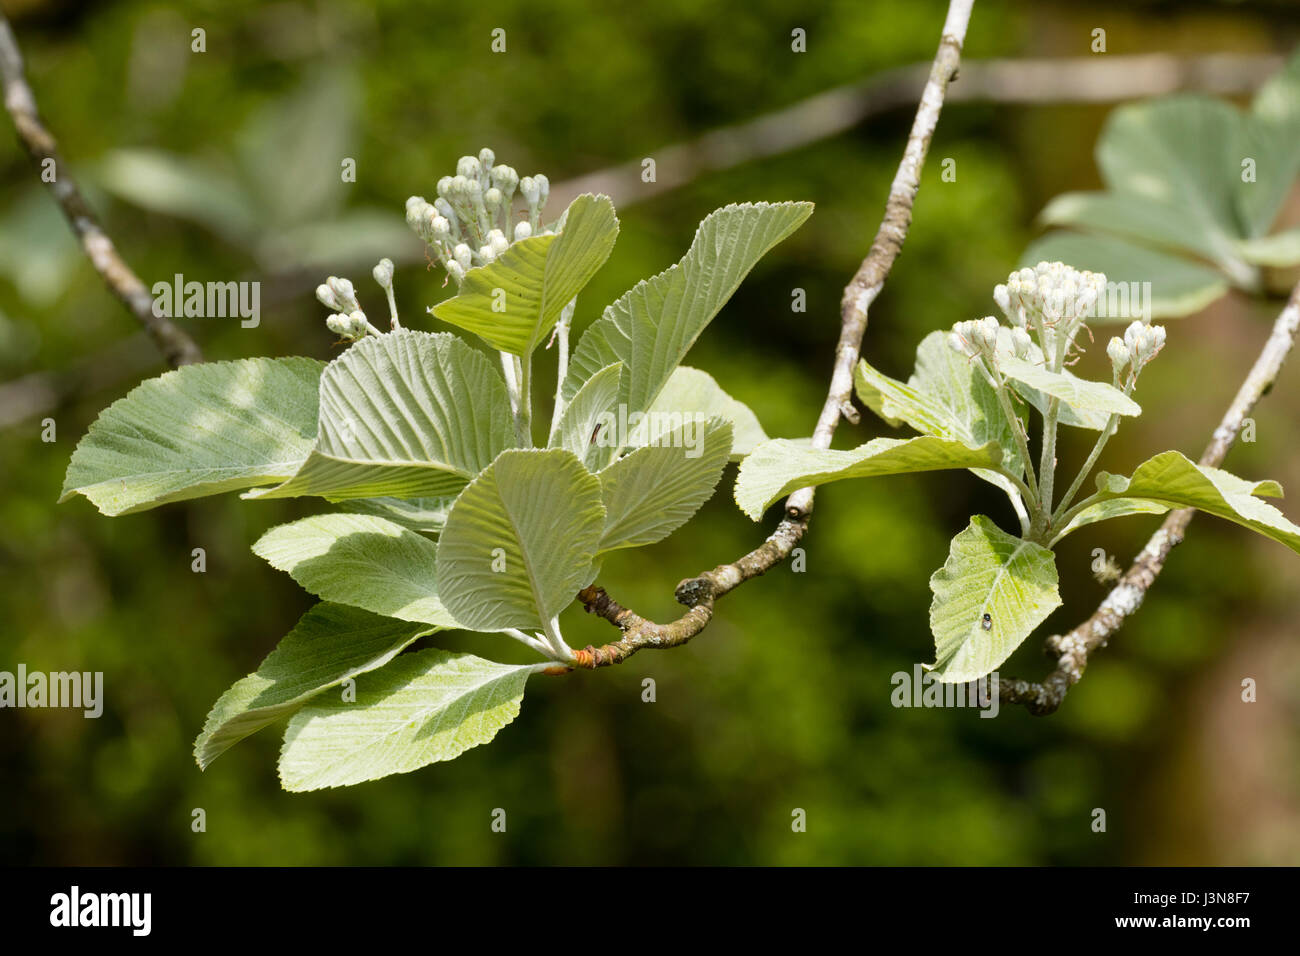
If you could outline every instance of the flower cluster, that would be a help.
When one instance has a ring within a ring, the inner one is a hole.
[[[1142,369],[1163,347],[1166,339],[1165,327],[1148,325],[1139,320],[1131,323],[1125,331],[1123,338],[1117,336],[1110,339],[1107,349],[1117,384],[1127,371],[1129,383],[1133,383]]]
[[[438,198],[431,204],[422,196],[411,196],[406,203],[406,221],[428,246],[458,286],[469,269],[492,262],[506,251],[512,243],[536,235],[550,234],[554,231],[542,226],[541,217],[549,192],[549,180],[542,174],[520,178],[515,169],[506,165],[495,165],[495,153],[486,147],[478,155],[460,157],[455,176],[444,176],[437,183]],[[517,192],[527,209],[527,218],[514,223],[514,201]]]
[[[381,334],[368,320],[357,299],[354,286],[349,279],[331,276],[316,289],[316,296],[321,303],[335,312],[326,319],[327,328],[344,339],[353,341],[361,338],[368,334]],[[388,263],[391,270],[391,260],[382,260]]]
[[[1013,328],[1028,329],[1036,334],[1049,366],[1056,370],[1062,365],[1079,331],[1086,327],[1085,320],[1095,313],[1098,300],[1105,294],[1107,282],[1104,274],[1076,270],[1060,262],[1041,262],[1032,268],[1024,268],[1012,273],[1006,284],[995,286],[994,298]]]
[[[1003,328],[994,316],[955,323],[948,339],[953,349],[970,358],[979,358],[990,370],[995,368],[998,353],[1012,353],[1018,358],[1042,364],[1050,370],[1061,371],[1080,329],[1086,328],[1085,320],[1095,313],[1098,301],[1106,291],[1107,281],[1104,274],[1076,270],[1060,262],[1040,262],[1036,267],[1017,270],[1010,275],[1006,284],[996,285],[993,297],[1007,318],[1010,328]],[[1131,388],[1139,372],[1164,346],[1166,329],[1137,320],[1128,327],[1122,338],[1113,336],[1107,347],[1117,387],[1123,382]]]

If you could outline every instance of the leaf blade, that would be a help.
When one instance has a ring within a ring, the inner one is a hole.
[[[357,675],[383,666],[413,641],[436,630],[426,626],[398,621],[342,605],[322,603],[311,608],[261,663],[255,672],[237,681],[216,700],[194,745],[194,756],[201,769],[205,769],[221,754],[241,740],[282,717],[297,711],[308,699]]]
[[[499,259],[468,271],[457,295],[433,307],[432,312],[438,318],[479,335],[494,348],[521,356],[531,353],[551,330],[565,305],[581,291],[610,256],[620,228],[609,197],[587,194],[577,197],[565,212],[562,230],[555,236],[534,236],[515,242]],[[505,311],[497,310],[498,301]]]
[[[464,490],[451,510],[437,547],[437,577],[441,583],[442,601],[459,625],[473,630],[494,631],[509,628],[543,629],[594,576],[594,561],[605,520],[598,478],[587,471],[573,454],[563,449],[505,451]]]
[[[996,468],[1001,460],[1001,448],[993,441],[974,449],[955,440],[925,435],[909,439],[877,438],[851,451],[813,449],[806,444],[784,439],[774,439],[764,443],[742,462],[735,486],[735,499],[741,510],[757,521],[773,502],[794,490],[855,477],[869,477],[953,468]]]
[[[1053,552],[1039,545],[1008,535],[984,515],[975,515],[968,526],[951,541],[949,558],[931,578],[930,587],[934,595],[930,611],[931,630],[935,639],[936,661],[930,667],[942,682],[957,683],[976,680],[992,673],[1061,602]],[[984,615],[990,615],[986,629]]]
[[[439,598],[435,564],[437,547],[432,541],[394,522],[374,515],[336,513],[313,516],[270,529],[253,545],[253,552],[324,600],[360,608],[391,617],[443,627],[456,627],[456,623]]]
[[[308,358],[251,359],[186,366],[145,382],[101,412],[72,455],[59,501],[81,493],[106,515],[130,514],[167,503],[274,482],[294,473],[309,453],[317,426],[317,391],[324,364]]]
[[[468,749],[485,744],[518,715],[526,681],[544,665],[502,665],[469,655],[433,649],[400,656],[385,668],[358,678],[356,702],[329,701],[311,703],[294,715],[286,733],[278,767],[283,788],[299,792],[357,784],[393,774],[411,772],[435,762],[452,760]]]

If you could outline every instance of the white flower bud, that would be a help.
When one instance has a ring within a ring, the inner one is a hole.
[[[466,269],[457,261],[453,260],[446,263],[446,271],[456,282],[459,285],[465,277]]]
[[[526,221],[522,221],[515,225],[514,234],[514,239],[517,241],[528,238],[532,235],[531,225]]]
[[[449,198],[449,193],[452,188],[453,181],[453,177],[449,176],[443,176],[438,181],[436,189],[439,196],[445,198]]]
[[[341,337],[347,338],[351,338],[351,324],[347,315],[343,314],[333,314],[326,318],[326,325],[328,330]]]
[[[519,183],[519,177],[515,169],[507,165],[497,165],[491,171],[492,182],[508,198],[513,195]]]
[[[539,190],[539,205],[543,206],[546,204],[549,194],[549,179],[543,174],[538,173],[533,177],[534,181]]]
[[[535,207],[538,203],[540,193],[540,189],[534,177],[526,176],[521,179],[519,183],[519,189],[530,207]]]
[[[321,284],[316,288],[315,293],[318,300],[325,306],[338,312],[344,307],[327,284]]]
[[[353,334],[360,337],[365,335],[369,325],[368,320],[364,312],[358,308],[350,313],[347,317],[351,324]]]
[[[494,210],[499,206],[503,200],[503,196],[500,190],[495,187],[490,187],[483,193],[483,199],[488,208]]]
[[[448,220],[453,231],[459,227],[459,218],[448,200],[440,197],[434,204],[435,210],[443,217]]]
[[[1027,359],[1031,353],[1032,345],[1032,339],[1028,332],[1022,327],[1016,327],[1011,330],[1011,338],[1014,354],[1021,359]]]
[[[478,181],[481,171],[481,165],[478,159],[472,156],[462,156],[458,162],[457,167],[457,178],[462,178],[469,180]]]
[[[488,245],[495,256],[500,256],[509,248],[510,242],[500,229],[493,229],[487,234]]]
[[[495,154],[492,149],[485,147],[480,150],[478,156],[478,160],[482,170],[490,170],[493,166],[495,162]]]
[[[353,285],[348,279],[331,276],[326,279],[326,284],[332,293],[340,311],[351,312],[360,308],[356,297]]]
[[[993,297],[995,302],[1004,313],[1010,318],[1011,314],[1011,306],[1010,297],[1007,284],[999,284],[994,288]]]
[[[482,245],[478,251],[478,255],[483,264],[491,263],[496,257],[496,253],[491,245]]]
[[[434,212],[431,221],[431,232],[434,238],[440,243],[446,242],[450,238],[451,232],[451,225],[449,220],[445,217]]]
[[[471,269],[473,253],[470,247],[466,243],[461,243],[456,245],[452,252],[454,260],[459,263],[463,270]]]
[[[1116,336],[1110,338],[1107,347],[1107,354],[1111,361],[1113,370],[1117,376],[1123,373],[1130,362],[1130,352],[1123,339]]]
[[[382,289],[386,290],[391,289],[394,272],[394,264],[391,259],[383,258],[376,265],[372,271],[373,278]]]

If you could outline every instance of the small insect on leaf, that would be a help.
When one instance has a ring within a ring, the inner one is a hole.
[[[983,615],[981,623],[983,629],[987,631],[991,631],[993,624],[991,614],[986,612]]]

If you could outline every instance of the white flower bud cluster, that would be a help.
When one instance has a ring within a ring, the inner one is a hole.
[[[1065,336],[1067,349],[1072,345],[1076,334],[1095,310],[1098,300],[1105,294],[1107,281],[1104,274],[1077,270],[1060,262],[1041,262],[1032,268],[1024,268],[1011,273],[1006,284],[995,286],[994,298],[1013,328],[1028,328],[1039,333],[1041,346],[1049,361],[1055,361],[1060,334]]]
[[[364,337],[368,334],[370,327],[365,314],[358,310],[350,314],[337,313],[330,316],[326,319],[327,328],[342,338],[351,341],[355,341]]]
[[[437,183],[438,198],[431,204],[419,196],[411,196],[406,202],[406,218],[409,225],[433,251],[458,286],[469,269],[490,263],[503,254],[513,242],[535,235],[552,234],[554,230],[541,228],[541,216],[549,191],[549,180],[542,174],[520,178],[515,169],[506,165],[495,165],[495,152],[485,147],[477,156],[462,156],[458,162],[455,176],[443,176]],[[527,218],[515,224],[514,199],[517,191],[521,195],[527,208]]]
[[[957,322],[949,336],[949,343],[958,352],[968,357],[983,356],[991,359],[995,354],[998,343],[999,323],[992,315],[982,319]]]
[[[353,285],[348,279],[331,276],[325,282],[316,288],[316,295],[319,301],[328,308],[346,314],[360,309]]]
[[[1124,340],[1136,366],[1144,366],[1163,348],[1166,338],[1165,327],[1148,325],[1140,321],[1134,321],[1125,331]]]
[[[355,341],[370,333],[379,334],[360,307],[353,284],[346,278],[331,276],[316,288],[317,299],[328,308],[335,312],[326,319],[327,328],[344,339]],[[393,266],[391,260],[384,259],[372,270],[376,280],[387,289],[391,289]]]

